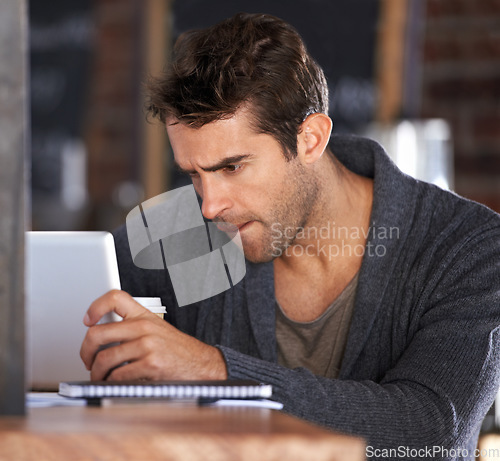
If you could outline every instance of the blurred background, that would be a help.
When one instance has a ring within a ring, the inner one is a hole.
[[[239,11],[272,13],[288,21],[301,33],[311,53],[324,69],[330,86],[330,114],[335,124],[334,133],[350,132],[368,135],[380,141],[404,171],[486,205],[500,212],[500,0],[315,0],[303,1],[251,0],[103,0],[29,1],[29,39],[30,51],[32,228],[38,230],[111,230],[124,222],[126,213],[140,202],[183,183],[171,170],[171,155],[164,128],[159,122],[146,123],[144,112],[144,82],[148,75],[157,75],[167,62],[173,41],[183,30],[211,25]]]

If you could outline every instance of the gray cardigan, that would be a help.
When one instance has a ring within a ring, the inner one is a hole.
[[[333,136],[331,150],[346,167],[359,174],[374,178],[374,198],[370,232],[359,277],[353,316],[339,378],[334,380],[316,376],[304,368],[290,370],[276,364],[275,303],[272,263],[258,264],[247,263],[247,275],[232,289],[199,303],[178,308],[167,271],[140,270],[132,264],[124,226],[115,232],[122,287],[134,296],[161,296],[168,310],[168,320],[180,329],[221,350],[226,361],[229,377],[255,380],[272,384],[274,399],[283,403],[285,411],[332,429],[362,436],[370,447],[366,452],[376,458],[418,458],[449,459],[472,459],[482,419],[491,405],[500,382],[499,332],[500,318],[500,217],[486,207],[407,176],[395,166],[380,146],[372,141],[350,136]]]

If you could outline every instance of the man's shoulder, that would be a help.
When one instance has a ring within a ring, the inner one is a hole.
[[[399,255],[422,276],[422,280],[439,279],[444,275],[457,284],[454,278],[459,278],[466,274],[474,274],[474,278],[488,278],[487,273],[500,262],[500,215],[483,205],[427,183],[417,182],[415,186],[417,191],[413,212],[407,214],[409,230],[407,237],[399,246]]]
[[[374,178],[375,182],[375,188],[374,192],[377,198],[386,204],[390,203],[401,208],[401,213],[410,216],[413,208],[411,204],[414,202],[416,211],[429,215],[434,215],[435,219],[445,222],[453,216],[470,216],[481,221],[488,221],[494,226],[500,223],[500,215],[483,205],[463,197],[455,193],[414,178],[404,173],[398,168],[384,148],[377,142],[371,139],[355,135],[343,135],[333,135],[328,146],[340,162],[349,169],[363,176]],[[404,204],[408,205],[406,207],[400,206]]]
[[[500,246],[500,215],[486,206],[434,185],[414,178],[404,173],[399,169],[380,145],[374,141],[354,136],[338,136],[332,145],[347,167],[374,178],[374,199],[371,218],[371,223],[375,230],[392,230],[391,236],[397,235],[397,241],[392,247],[396,254],[422,257],[430,263],[429,255],[435,263],[435,258],[457,251],[461,248],[465,251],[475,252],[475,245],[481,245],[482,250],[488,248],[487,240],[495,241],[495,246]],[[378,232],[373,235],[386,239],[386,234]]]
[[[417,198],[415,204],[416,213],[430,215],[430,225],[440,228],[452,226],[457,227],[457,233],[479,232],[482,229],[488,229],[500,231],[500,215],[496,212],[484,205],[459,195],[452,191],[442,189],[432,184],[418,181],[416,186],[417,190]]]

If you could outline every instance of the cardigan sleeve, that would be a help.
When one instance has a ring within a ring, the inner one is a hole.
[[[456,247],[449,264],[434,271],[428,278],[429,289],[424,299],[415,299],[415,312],[419,315],[418,328],[394,366],[387,370],[379,381],[329,379],[316,376],[304,368],[290,369],[242,354],[230,348],[218,346],[225,357],[229,378],[252,379],[273,385],[273,398],[283,403],[287,412],[333,429],[362,436],[371,447],[401,449],[404,456],[404,447],[411,448],[437,447],[443,450],[473,450],[481,423],[497,392],[500,376],[500,232],[497,227],[476,234]],[[449,459],[439,454],[432,459]],[[391,341],[386,337],[380,337],[379,341]]]

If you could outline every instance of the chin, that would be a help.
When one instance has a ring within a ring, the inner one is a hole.
[[[271,261],[275,259],[275,257],[271,255],[272,256],[262,256],[260,257],[251,255],[247,256],[245,253],[245,258],[250,262],[255,264],[266,263]]]
[[[241,232],[241,241],[245,258],[252,263],[265,263],[276,259],[277,255],[275,254],[271,239],[263,232],[257,233],[254,228],[251,233],[247,232]]]
[[[244,255],[247,260],[252,263],[265,263],[274,260],[276,256],[266,251],[261,248],[256,248],[251,245],[247,245],[243,244]]]

